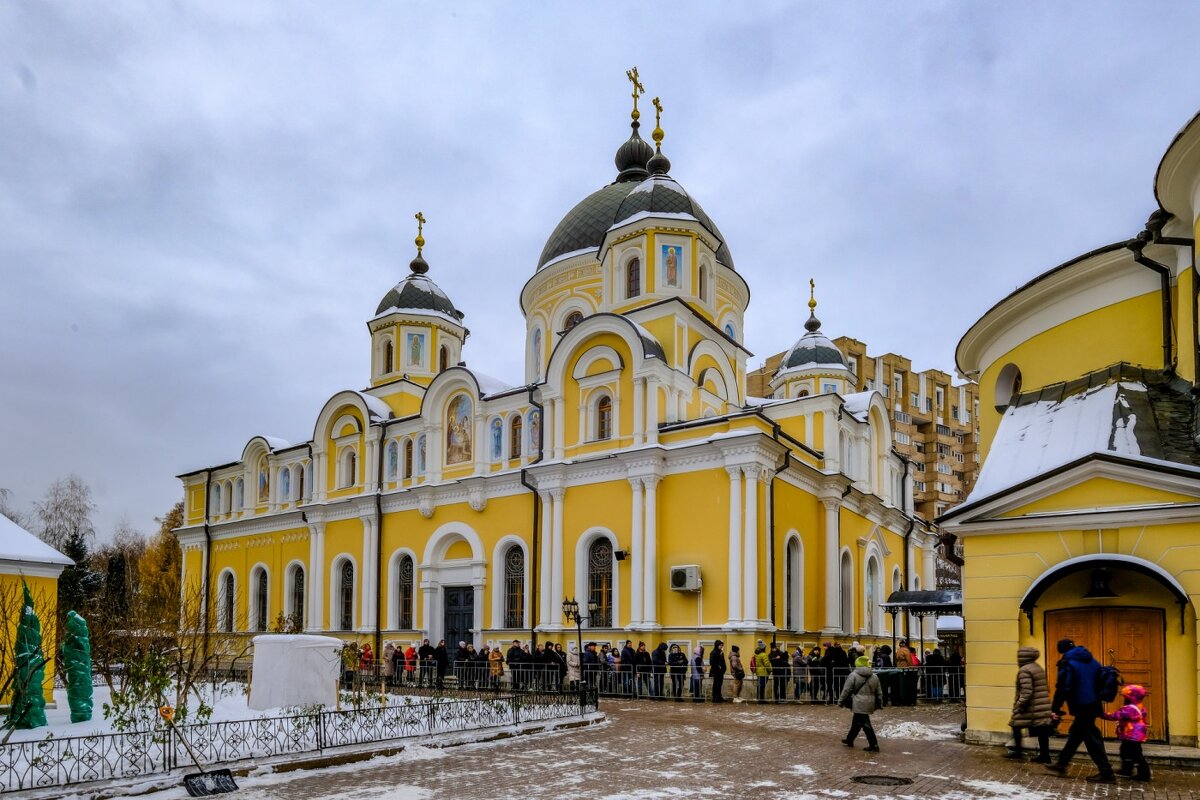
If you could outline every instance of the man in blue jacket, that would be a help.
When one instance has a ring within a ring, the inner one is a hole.
[[[1056,722],[1062,717],[1062,707],[1065,702],[1073,719],[1068,735],[1055,763],[1047,764],[1045,768],[1062,775],[1082,742],[1099,771],[1096,775],[1088,776],[1087,781],[1095,783],[1117,783],[1104,747],[1103,738],[1095,722],[1104,710],[1097,691],[1097,682],[1101,666],[1086,648],[1077,645],[1070,639],[1062,639],[1056,645],[1061,657],[1058,663],[1056,687],[1052,703],[1052,717]]]

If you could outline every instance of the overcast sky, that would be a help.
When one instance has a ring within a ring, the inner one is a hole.
[[[809,276],[816,278],[824,329],[950,372],[957,340],[980,314],[1017,285],[1079,253],[1135,234],[1155,206],[1151,180],[1166,145],[1198,108],[1200,6],[1118,3],[545,4],[168,2],[56,3],[11,0],[0,5],[0,483],[25,510],[56,479],[76,471],[95,491],[102,537],[123,517],[146,532],[180,495],[177,473],[237,459],[253,434],[304,441],[328,396],[369,382],[367,318],[413,257],[413,212],[424,210],[430,274],[468,316],[467,364],[516,384],[522,379],[523,328],[517,298],[555,224],[577,201],[614,178],[613,152],[629,133],[627,68],[637,64],[649,94],[661,96],[672,173],[718,223],[752,292],[745,334],[755,365],[802,334]]]

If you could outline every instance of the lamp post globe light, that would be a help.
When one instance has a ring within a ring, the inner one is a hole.
[[[584,672],[582,636],[582,624],[596,612],[598,605],[592,601],[587,604],[588,616],[583,616],[580,612],[580,604],[573,598],[564,598],[562,605],[563,614],[568,624],[575,623],[577,630],[577,656],[580,665],[579,686],[581,701],[581,707],[586,701],[588,679]]]

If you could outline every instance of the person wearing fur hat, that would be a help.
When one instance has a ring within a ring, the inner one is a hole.
[[[878,741],[871,722],[871,715],[884,704],[880,680],[872,671],[869,658],[860,655],[855,662],[855,668],[847,677],[840,694],[839,704],[854,711],[849,732],[841,743],[852,748],[860,730],[864,732],[869,746],[863,749],[868,752],[879,752]]]
[[[1049,749],[1049,738],[1052,724],[1051,711],[1051,701],[1046,673],[1038,662],[1040,651],[1033,647],[1021,647],[1017,654],[1018,668],[1013,709],[1009,724],[1013,731],[1013,744],[1005,757],[1018,759],[1023,758],[1022,743],[1022,729],[1028,729],[1030,734],[1038,739],[1038,756],[1032,760],[1036,763],[1049,764],[1051,760]]]
[[[1142,703],[1147,691],[1143,686],[1129,683],[1122,688],[1121,693],[1124,699],[1124,705],[1114,712],[1106,712],[1102,715],[1105,719],[1117,722],[1117,737],[1120,742],[1119,754],[1121,766],[1117,774],[1139,781],[1148,781],[1152,778],[1150,768],[1143,753],[1142,743],[1146,740],[1148,732],[1147,713]]]

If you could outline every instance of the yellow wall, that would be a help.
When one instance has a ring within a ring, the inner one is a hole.
[[[0,675],[7,677],[11,674],[12,664],[11,659],[23,601],[23,584],[28,585],[41,626],[43,654],[49,658],[44,670],[43,694],[48,703],[53,701],[53,678],[57,665],[57,579],[50,578],[0,573],[0,597],[6,602],[5,619],[1,622],[4,647],[0,649]],[[0,704],[7,704],[11,698],[11,687],[4,687],[4,693],[0,695]]]

